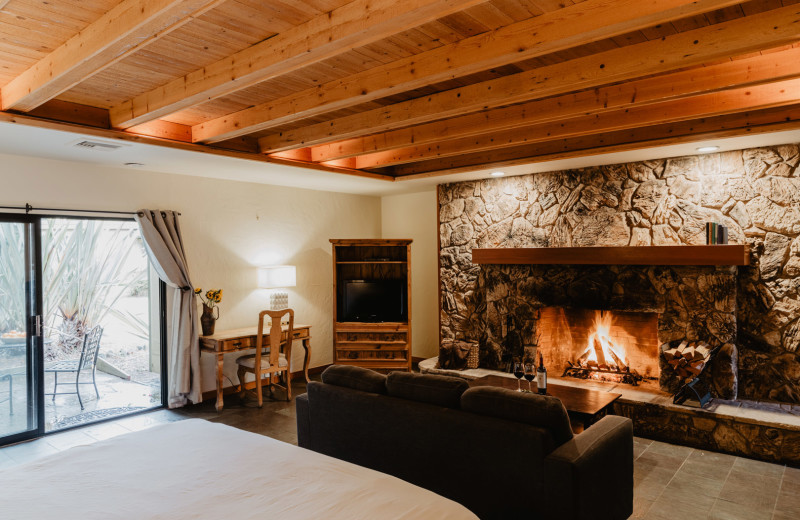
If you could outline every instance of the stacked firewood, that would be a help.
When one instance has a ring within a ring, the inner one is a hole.
[[[692,378],[700,374],[703,370],[710,356],[712,349],[706,344],[702,342],[695,342],[683,341],[677,347],[665,350],[662,353],[666,361],[675,371],[677,375],[683,378]]]

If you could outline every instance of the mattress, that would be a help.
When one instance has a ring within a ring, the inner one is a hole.
[[[86,446],[79,446],[28,464],[0,471],[0,515],[4,520],[181,519],[396,519],[477,519],[475,515],[459,504],[397,478],[250,432],[198,419],[191,419],[158,426]]]

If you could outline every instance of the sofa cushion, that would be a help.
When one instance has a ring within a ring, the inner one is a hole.
[[[405,372],[391,372],[387,378],[386,384],[389,395],[396,397],[452,408],[459,408],[461,396],[469,387],[468,382],[461,378],[435,375],[427,375]]]
[[[461,396],[461,409],[470,412],[520,422],[547,429],[551,434],[557,447],[573,438],[573,434],[567,412],[560,400],[554,397],[530,393],[522,393],[509,389],[493,387],[476,387],[468,390]]]
[[[377,372],[362,367],[343,365],[332,365],[326,369],[321,375],[322,382],[328,384],[345,387],[366,392],[381,394],[387,394],[386,381],[386,376]]]

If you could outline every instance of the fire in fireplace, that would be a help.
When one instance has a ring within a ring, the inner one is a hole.
[[[657,329],[658,317],[657,313],[609,311],[547,307],[541,309],[537,327],[539,334],[539,345],[556,368],[563,369],[564,376],[637,385],[644,379],[656,379],[658,374],[658,354],[659,350]]]
[[[612,316],[611,312],[595,311],[595,318],[592,330],[588,338],[586,349],[580,356],[575,363],[569,361],[563,375],[587,379],[620,382],[636,385],[644,378],[635,371],[631,371],[627,363],[625,350],[611,338]]]

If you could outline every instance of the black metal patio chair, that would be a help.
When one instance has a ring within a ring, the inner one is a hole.
[[[96,383],[95,375],[96,371],[96,366],[103,329],[98,325],[85,334],[80,357],[77,359],[57,361],[45,365],[45,372],[53,372],[55,380],[53,392],[44,395],[52,395],[54,401],[56,395],[66,395],[77,394],[81,409],[85,409],[80,394],[80,384],[93,384],[95,389],[96,395],[99,399],[99,392]],[[57,385],[73,384],[73,382],[58,382],[58,374],[63,372],[75,373],[75,380],[74,382],[76,390],[73,392],[58,392]],[[81,373],[91,371],[92,381],[80,381]]]

